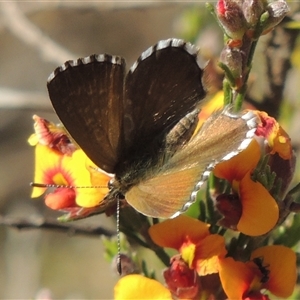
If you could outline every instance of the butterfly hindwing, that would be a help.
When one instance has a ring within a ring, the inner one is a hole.
[[[229,114],[226,108],[222,113],[218,112],[213,114],[205,123],[205,124],[195,136],[180,149],[164,164],[162,168],[129,190],[125,195],[127,202],[140,212],[151,217],[168,218],[173,216],[187,209],[195,200],[196,193],[207,178],[209,173],[218,162],[229,159],[247,147],[253,137],[256,124],[256,118],[252,113],[248,113],[242,116],[237,116]]]
[[[94,55],[74,61],[69,61],[54,71],[50,76],[48,80],[48,89],[51,101],[56,112],[59,118],[71,136],[97,166],[109,173],[113,173],[115,166],[119,159],[123,142],[123,85],[125,73],[125,62],[121,57],[105,55]]]
[[[125,197],[128,203],[141,213],[148,216],[159,218],[168,218],[173,216],[177,211],[181,210],[184,204],[189,200],[190,196],[194,189],[195,179],[201,177],[199,170],[200,166],[196,169],[176,170],[176,172],[167,174],[158,173],[153,177],[146,179],[130,189],[125,195]],[[202,166],[202,171],[206,167]]]

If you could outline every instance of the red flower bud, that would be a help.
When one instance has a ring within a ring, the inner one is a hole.
[[[188,265],[184,262],[180,256],[174,256],[171,260],[171,266],[165,270],[163,274],[167,285],[169,289],[174,295],[180,299],[183,298],[191,299],[195,297],[198,293],[199,289],[199,282],[197,274],[195,270],[190,269]]]
[[[218,0],[216,7],[216,13],[219,20],[222,25],[225,32],[231,39],[236,40],[241,40],[244,34],[247,29],[247,24],[239,1],[229,0]]]

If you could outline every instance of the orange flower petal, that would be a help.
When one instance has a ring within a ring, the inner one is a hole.
[[[176,218],[167,220],[161,223],[150,226],[149,233],[153,241],[158,245],[162,247],[166,247],[173,248],[179,250],[182,245],[187,239],[187,236],[190,241],[195,243],[209,235],[208,224],[204,223],[200,221],[184,215],[181,215]]]
[[[114,300],[135,299],[140,300],[145,299],[149,300],[150,299],[159,299],[163,300],[172,299],[172,296],[169,290],[160,283],[158,281],[144,277],[140,275],[127,275],[120,279],[117,283],[114,288]]]
[[[252,181],[249,172],[240,182],[240,197],[242,205],[242,215],[237,225],[237,229],[246,235],[255,236],[261,235],[266,233],[272,229],[275,226],[279,216],[279,211],[278,206],[274,198],[270,194],[262,185],[261,183]]]
[[[215,176],[225,179],[231,182],[234,180],[241,180],[245,175],[248,172],[255,168],[260,158],[261,153],[259,144],[256,140],[252,140],[248,147],[240,153],[229,160],[219,163],[215,168],[213,172]]]
[[[219,258],[224,258],[227,252],[225,246],[225,242],[224,237],[216,234],[213,234],[206,237],[197,244],[193,266],[194,264],[197,271],[198,275],[203,276],[214,273],[217,273],[219,270]]]
[[[274,142],[273,148],[271,152],[271,154],[278,153],[281,158],[287,160],[287,159],[291,159],[292,155],[292,149],[291,140],[287,133],[285,132],[281,126],[280,126],[276,137],[275,137],[273,142]]]
[[[292,147],[290,139],[288,135],[274,118],[270,117],[266,112],[256,111],[261,120],[261,124],[258,127],[256,131],[256,135],[264,137],[268,142],[269,145],[271,149],[270,154],[278,153],[281,158],[286,159],[290,159],[292,156]]]
[[[243,299],[244,294],[247,292],[254,277],[253,272],[247,266],[247,265],[241,262],[237,261],[230,257],[219,260],[219,273],[222,286],[225,292],[229,299],[233,299],[237,300],[239,299]]]
[[[297,277],[296,266],[296,254],[290,249],[286,247],[279,245],[272,245],[259,248],[252,252],[251,259],[258,257],[263,258],[263,265],[268,266],[268,271],[270,269],[269,280],[262,286],[267,289],[277,297],[286,298],[290,296],[293,292],[296,282]]]

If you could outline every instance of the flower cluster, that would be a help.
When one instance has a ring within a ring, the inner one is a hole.
[[[179,252],[170,259],[170,265],[163,273],[166,287],[151,279],[138,275],[132,275],[126,276],[119,281],[115,288],[115,299],[123,299],[125,295],[132,299],[139,299],[134,296],[137,291],[136,286],[140,286],[139,295],[144,294],[146,285],[151,299],[172,299],[172,296],[179,299],[220,299],[224,298],[233,299],[269,299],[267,291],[278,297],[288,297],[292,294],[296,281],[296,256],[293,250],[287,247],[279,245],[269,245],[251,249],[246,252],[245,244],[239,248],[236,244],[234,251],[229,250],[234,239],[228,245],[228,240],[221,234],[212,234],[210,225],[190,217],[182,215],[174,219],[168,220],[150,227],[149,232],[152,240],[161,247],[175,249]],[[221,215],[217,223],[223,228],[227,228],[251,237],[266,236],[275,229],[279,221],[279,213],[294,171],[295,158],[291,146],[290,138],[278,123],[264,112],[255,111],[261,121],[257,129],[255,138],[246,149],[234,157],[217,165],[214,171],[214,175],[229,182],[231,188],[225,192],[220,192],[217,187],[209,190],[214,200],[215,213]],[[217,108],[223,95],[219,94],[203,109],[200,115],[201,119],[210,113],[212,107]],[[259,174],[267,171],[276,172],[277,177],[270,183],[263,180]],[[269,157],[266,166],[257,173],[257,167],[262,157]],[[278,166],[289,166],[277,171]],[[279,184],[280,188],[274,189]],[[136,287],[131,290],[130,286]]]
[[[179,254],[171,258],[170,267],[163,272],[167,288],[151,279],[138,275],[129,275],[122,278],[115,287],[115,299],[140,299],[141,295],[147,295],[147,299],[172,299],[172,295],[179,299],[219,299],[224,298],[224,292],[228,299],[270,299],[262,290],[267,290],[278,297],[289,297],[293,291],[296,280],[296,255],[291,249],[278,245],[271,245],[258,248],[251,253],[248,260],[240,261],[228,256],[225,247],[225,238],[217,234],[210,234],[208,225],[202,222],[186,216],[181,216],[150,227],[150,234],[155,243],[163,247],[169,247],[178,250]]]
[[[232,88],[242,93],[245,91],[245,86],[251,67],[252,57],[257,41],[260,36],[269,32],[285,17],[289,10],[287,3],[283,0],[268,1],[262,0],[247,0],[243,1],[235,0],[219,0],[214,10],[212,7],[213,14],[215,14],[220,26],[223,30],[225,37],[225,46],[221,52],[219,65],[225,72],[226,79]]]
[[[252,0],[248,1],[228,0],[219,0],[216,6],[216,13],[219,21],[223,29],[230,41],[230,46],[238,47],[242,44],[245,34],[256,39],[261,35],[267,33],[279,23],[280,23],[289,10],[287,3],[281,0],[273,1]]]

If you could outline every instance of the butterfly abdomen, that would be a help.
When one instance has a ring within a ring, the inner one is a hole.
[[[178,122],[170,131],[166,136],[165,145],[167,151],[171,153],[171,154],[175,152],[178,147],[182,147],[192,136],[197,125],[199,110],[200,109],[196,109],[189,113]]]

